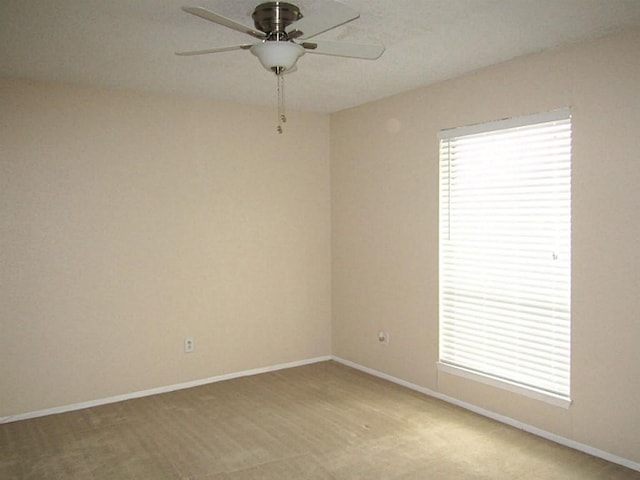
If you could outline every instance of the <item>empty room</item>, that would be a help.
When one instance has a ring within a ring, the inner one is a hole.
[[[3,0],[0,4],[0,479],[180,479],[203,480],[297,479],[640,479],[640,0],[409,0],[405,1],[307,0],[262,3],[254,0],[151,1]]]

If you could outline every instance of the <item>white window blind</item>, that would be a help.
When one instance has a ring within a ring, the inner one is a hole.
[[[440,366],[447,370],[456,369],[520,388],[568,400],[570,393],[570,296],[571,262],[571,121],[569,109],[444,131],[440,136]]]

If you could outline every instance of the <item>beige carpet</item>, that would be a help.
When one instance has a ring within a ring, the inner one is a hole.
[[[120,480],[139,479],[249,480],[258,479],[548,479],[640,479],[640,473],[558,445],[431,398],[332,362],[327,362],[73,412],[0,425],[0,479],[12,479],[116,479]]]

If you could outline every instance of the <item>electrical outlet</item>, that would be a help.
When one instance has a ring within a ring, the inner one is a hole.
[[[379,344],[380,343],[386,345],[388,345],[389,341],[389,336],[388,332],[381,330],[379,331],[378,332],[378,336],[377,336]]]
[[[194,352],[195,345],[194,344],[194,339],[190,337],[188,337],[184,339],[184,352],[186,353],[190,353]]]

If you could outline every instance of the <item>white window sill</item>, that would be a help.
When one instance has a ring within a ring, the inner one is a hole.
[[[569,398],[526,387],[500,379],[486,375],[481,374],[459,367],[440,362],[438,362],[437,367],[440,372],[458,376],[512,392],[551,404],[563,408],[568,409],[571,404],[571,399]]]

